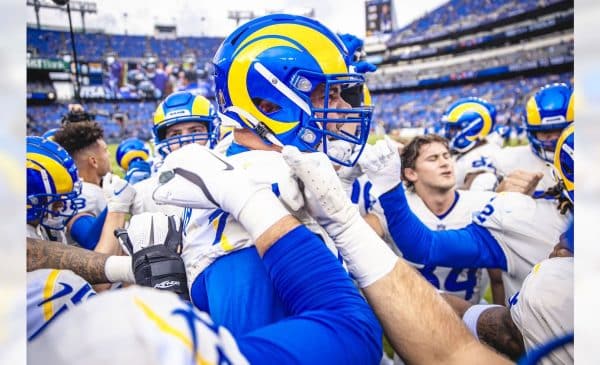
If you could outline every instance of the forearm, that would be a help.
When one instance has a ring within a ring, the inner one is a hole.
[[[447,364],[478,363],[504,363],[502,358],[477,343],[476,339],[472,336],[452,309],[433,288],[413,269],[400,259],[390,273],[373,284],[363,289],[368,301],[374,310],[383,326],[386,334],[396,352],[408,363],[422,364],[441,363]],[[437,345],[431,347],[432,342]]]
[[[286,234],[294,229],[300,225],[300,223],[296,218],[291,215],[288,215],[283,217],[278,221],[273,224],[268,230],[263,233],[256,239],[255,244],[261,258],[269,248],[282,237]]]
[[[105,273],[105,264],[109,256],[83,249],[54,242],[38,240],[31,238],[27,238],[27,271],[31,271],[44,268],[50,268],[70,270],[82,277],[91,284],[104,283],[109,283]]]
[[[497,269],[487,269],[490,280],[490,284],[492,295],[493,302],[494,304],[506,306],[506,302],[505,293],[502,276],[501,270]]]
[[[287,320],[255,331],[244,337],[239,343],[240,349],[251,362],[290,363],[354,363],[359,364],[376,362],[381,357],[381,329],[375,316],[337,260],[329,251],[318,237],[304,227],[297,227],[280,237],[264,255],[263,260],[274,287],[290,315]],[[299,351],[288,351],[292,347]]]
[[[494,306],[482,313],[477,322],[477,333],[481,342],[484,342],[498,351],[506,355],[513,360],[519,359],[525,352],[522,335],[512,320],[509,309],[505,307]]]
[[[494,305],[490,305],[480,308],[485,308],[476,319],[476,323],[473,323],[473,327],[476,327],[476,335],[480,341],[490,346],[514,360],[516,360],[524,354],[524,347],[522,337],[519,331],[512,321],[509,310],[505,307]],[[465,313],[472,307],[472,304],[455,296],[443,293],[442,296],[460,318],[465,317]],[[475,320],[475,316],[470,319]]]
[[[506,268],[506,258],[495,238],[484,228],[475,224],[471,224],[461,229],[433,231],[426,226],[409,208],[401,183],[395,188],[379,197],[388,225],[389,232],[397,246],[407,260],[420,264],[450,267],[471,268],[489,267]]]
[[[121,255],[121,249],[117,239],[114,234],[115,229],[124,228],[127,214],[119,212],[108,212],[106,218],[99,241],[94,250],[96,252],[111,255]]]
[[[100,240],[107,213],[107,209],[104,209],[98,217],[88,214],[75,216],[69,224],[68,229],[71,236],[80,246],[90,250],[94,250]]]

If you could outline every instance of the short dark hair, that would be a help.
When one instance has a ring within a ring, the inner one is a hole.
[[[406,178],[405,171],[406,168],[416,169],[416,161],[420,154],[420,150],[422,146],[434,143],[439,143],[445,146],[449,150],[448,140],[447,139],[436,134],[426,134],[428,135],[415,136],[403,149],[401,155],[401,175],[407,188],[412,189],[414,188],[414,184]]]
[[[72,156],[82,150],[94,144],[100,139],[104,139],[104,133],[102,128],[96,121],[85,121],[87,122],[69,123],[64,125],[58,130],[54,136],[54,141],[60,145]]]

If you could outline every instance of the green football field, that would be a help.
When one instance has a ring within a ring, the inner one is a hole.
[[[112,172],[122,177],[124,176],[124,172],[118,165],[116,161],[115,154],[116,156],[116,150],[118,146],[118,144],[109,144],[108,146],[111,156],[111,160]]]

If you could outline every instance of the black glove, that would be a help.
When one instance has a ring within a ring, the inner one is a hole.
[[[150,219],[150,227],[145,229],[150,229],[149,242],[144,243],[136,242],[136,251],[131,241],[128,230],[124,229],[115,230],[115,235],[132,258],[132,267],[135,278],[136,284],[161,290],[169,290],[179,295],[182,299],[189,300],[189,296],[185,266],[179,253],[182,245],[182,228],[177,229],[174,216],[166,216],[159,213],[145,213],[136,217],[146,220]],[[154,219],[168,219],[168,230],[163,243],[154,242]]]

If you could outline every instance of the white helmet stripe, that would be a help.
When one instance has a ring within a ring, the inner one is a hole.
[[[257,61],[253,66],[256,71],[262,76],[273,86],[279,91],[287,97],[305,112],[306,114],[311,115],[311,110],[310,106],[293,91],[283,82],[279,79],[270,71],[266,67]]]

